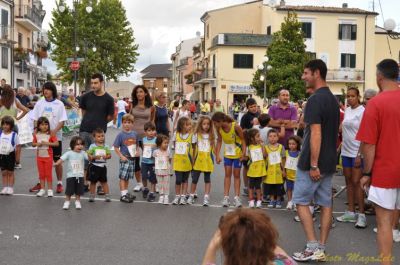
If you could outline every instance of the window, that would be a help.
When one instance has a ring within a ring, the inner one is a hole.
[[[7,58],[9,57],[8,52],[8,48],[6,47],[2,47],[1,50],[1,67],[4,69],[8,69],[8,63],[9,59]]]
[[[235,68],[239,68],[252,69],[253,67],[253,54],[234,54],[234,62],[233,67]]]
[[[306,52],[307,57],[308,55],[308,60],[315,60],[316,58],[316,53],[314,52]]]
[[[271,33],[271,26],[268,26],[267,29],[267,35],[271,35],[272,31]]]
[[[23,47],[23,34],[22,33],[18,33],[18,47],[21,48]]]
[[[357,25],[349,24],[339,24],[339,40],[356,40],[357,34]]]
[[[302,29],[304,36],[304,38],[311,39],[312,37],[312,23],[310,22],[302,22]]]
[[[350,54],[342,53],[341,56],[341,68],[356,68],[356,54]]]

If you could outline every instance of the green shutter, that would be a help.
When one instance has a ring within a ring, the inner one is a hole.
[[[339,24],[339,38],[338,36],[339,40],[342,40],[342,26],[343,25]]]
[[[351,40],[356,40],[357,38],[357,25],[352,25],[351,28]]]
[[[342,52],[341,57],[341,68],[345,68],[346,67],[345,62],[346,58],[346,54],[343,54]]]
[[[356,68],[356,54],[350,54],[350,68]]]

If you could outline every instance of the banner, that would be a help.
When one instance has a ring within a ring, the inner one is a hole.
[[[62,130],[63,133],[69,133],[73,131],[74,129],[78,129],[80,126],[81,122],[81,118],[79,114],[78,110],[71,108],[73,109],[66,109],[67,115],[67,121],[65,121]]]
[[[30,118],[30,113],[27,113],[24,117],[16,122],[16,123],[18,127],[18,134],[20,142],[20,144],[22,144],[31,143],[33,139],[31,125],[29,124],[33,122],[32,121]]]

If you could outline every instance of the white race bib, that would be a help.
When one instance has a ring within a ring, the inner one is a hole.
[[[148,145],[144,145],[143,154],[143,158],[151,158],[152,156],[152,147]]]
[[[136,144],[132,144],[134,145],[128,145],[127,148],[131,157],[135,157],[136,155]]]
[[[72,174],[76,175],[80,175],[82,174],[83,176],[83,164],[81,160],[70,160],[70,164],[72,169]]]
[[[44,111],[41,116],[46,117],[49,121],[50,125],[51,123],[52,125],[53,113],[51,110],[44,110]]]
[[[269,164],[272,165],[278,164],[281,163],[281,156],[280,152],[276,151],[274,152],[272,152],[268,154]]]
[[[187,151],[187,143],[185,142],[176,142],[175,147],[175,153],[181,155],[185,155]]]
[[[198,147],[200,152],[210,152],[210,144],[209,140],[201,139],[202,140],[198,141]]]
[[[230,156],[235,156],[236,154],[236,150],[235,152],[236,146],[235,144],[225,144],[225,155]]]
[[[98,160],[104,161],[106,156],[106,150],[102,149],[96,149],[95,151],[95,155],[96,157],[99,156],[102,158]]]
[[[286,156],[285,168],[292,170],[297,170],[298,159],[297,157],[295,158],[288,156],[287,158]]]
[[[0,154],[3,155],[7,155],[12,152],[13,149],[11,143],[6,139],[2,139],[0,143]]]
[[[261,148],[257,148],[257,149],[250,150],[250,153],[252,162],[261,161],[264,159],[262,150]]]
[[[170,159],[166,156],[160,156],[155,158],[155,169],[158,170],[164,170],[168,169],[168,159]]]

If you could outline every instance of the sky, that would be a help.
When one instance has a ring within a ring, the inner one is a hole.
[[[199,31],[203,36],[203,24],[199,18],[207,11],[242,3],[249,2],[249,0],[138,0],[121,0],[126,10],[127,17],[134,31],[135,43],[139,45],[139,51],[140,55],[135,66],[136,71],[127,76],[122,76],[119,80],[128,80],[136,84],[141,82],[140,76],[139,72],[150,64],[163,63],[171,63],[170,58],[171,54],[175,51],[175,47],[183,40],[197,37],[195,32]],[[392,17],[400,26],[400,17],[398,11],[400,8],[400,0],[381,0],[382,12],[379,4],[379,0],[345,0],[341,1],[333,0],[286,0],[286,5],[307,5],[330,6],[340,6],[344,3],[348,3],[348,6],[372,11],[374,1],[375,11],[380,13],[376,22],[379,27],[383,25],[382,13],[385,20]],[[51,12],[56,6],[56,0],[42,0],[43,5],[46,13],[43,24],[43,29],[48,30],[52,19]],[[46,59],[45,64],[51,74],[57,73],[57,67],[50,59]],[[71,6],[72,0],[67,0],[67,4]],[[278,4],[280,0],[275,0]]]

